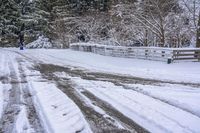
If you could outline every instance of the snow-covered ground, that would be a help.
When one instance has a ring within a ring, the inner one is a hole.
[[[200,89],[192,87],[179,85],[171,84],[165,84],[160,86],[148,85],[134,84],[130,84],[132,85],[127,85],[127,86],[136,91],[140,92],[144,94],[158,99],[159,100],[166,102],[174,106],[179,107],[184,110],[191,113],[197,115],[199,118],[200,116],[200,101],[196,99],[200,98]]]
[[[2,83],[0,83],[0,119],[2,114],[3,108],[3,97],[4,99],[3,94],[3,90]]]
[[[41,117],[44,118],[44,123],[48,124],[44,126],[47,128],[45,129],[51,130],[48,132],[61,133],[66,133],[66,131],[69,133],[73,133],[79,131],[85,133],[89,133],[92,131],[91,130],[80,110],[74,103],[71,99],[70,99],[63,93],[57,88],[56,88],[54,84],[50,84],[39,82],[31,82],[31,89],[34,88],[33,90],[35,94],[35,103],[39,109],[37,110],[41,110]]]
[[[170,64],[168,64],[164,62],[144,60],[134,59],[119,58],[115,57],[110,57],[83,52],[68,50],[45,50],[41,49],[37,50],[31,50],[27,49],[27,50],[21,52],[25,55],[35,59],[36,60],[42,61],[46,63],[50,63],[58,65],[68,65],[81,67],[87,69],[91,71],[101,71],[109,73],[124,74],[139,77],[154,79],[174,81],[181,82],[200,83],[200,62],[182,62]]]
[[[31,67],[33,63],[24,59],[26,58],[13,52],[1,50],[0,54],[1,60],[1,72],[2,72],[0,76],[1,80],[0,85],[0,132],[7,133],[13,132],[18,133],[38,133],[42,132],[53,133],[73,133],[77,132],[88,133],[92,132],[82,113],[75,103],[70,99],[61,91],[53,84],[48,82],[44,82],[39,72],[32,70],[28,69],[28,67]]]
[[[161,93],[162,89],[166,89],[161,87],[157,87],[159,90],[161,95],[157,97],[165,98],[167,102],[168,98],[172,103],[177,101],[177,104],[180,108],[170,105],[161,101],[157,99],[152,98],[148,96],[133,90],[128,89],[124,89],[124,88],[120,86],[116,86],[113,84],[108,82],[84,80],[80,78],[72,78],[71,76],[72,81],[76,83],[81,88],[91,92],[91,93],[107,102],[120,111],[125,115],[138,123],[151,132],[200,132],[199,124],[200,122],[200,117],[197,115],[200,110],[198,98],[200,98],[200,93],[199,88],[191,91],[191,88],[187,88],[187,92],[184,87],[183,89],[178,87],[168,88],[168,92],[163,90],[163,93]],[[185,95],[185,101],[179,97],[175,97],[173,99],[170,92],[175,92],[176,90],[180,90],[173,94],[174,96],[181,95]],[[185,108],[192,111],[196,111],[196,116],[183,110],[181,107]],[[183,102],[179,105],[178,101]],[[178,93],[182,90],[180,95]],[[197,97],[191,97],[195,95]],[[151,93],[154,93],[152,90]],[[156,90],[155,94],[156,96]],[[194,106],[192,107],[189,106]]]
[[[47,82],[44,82],[44,79],[39,75],[41,74],[37,71],[31,71],[28,69],[26,69],[26,74],[29,75],[33,75],[27,77],[30,82],[29,83],[29,89],[34,96],[33,97],[34,104],[35,104],[45,128],[47,132],[54,133],[66,133],[66,131],[69,133],[79,132],[86,133],[90,133],[92,132],[89,126],[80,110],[72,100],[67,97],[64,93],[57,88],[55,84]],[[27,66],[30,65],[31,64],[27,64]]]
[[[103,56],[89,53],[66,50],[27,49],[23,51],[11,49],[0,49],[0,132],[7,133],[14,131],[18,133],[25,132],[31,132],[68,133],[81,132],[86,133],[102,131],[109,131],[118,132],[128,131],[132,132],[137,131],[141,131],[141,126],[143,131],[147,130],[151,132],[189,132],[196,133],[200,132],[200,101],[200,62],[184,62],[169,64],[163,62],[121,58]],[[155,81],[147,79],[156,79],[168,82]],[[108,72],[111,75],[103,75]],[[139,124],[139,128],[134,123]],[[96,129],[101,127],[101,130]]]

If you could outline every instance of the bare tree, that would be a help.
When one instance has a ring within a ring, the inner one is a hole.
[[[147,1],[142,1],[141,6],[138,11],[133,14],[133,17],[147,29],[149,30],[154,34],[155,34],[159,42],[160,47],[161,46],[164,46],[166,43],[166,30],[168,27],[168,14],[172,12],[176,12],[177,5],[177,1],[175,0],[145,0]]]
[[[199,40],[199,35],[200,37],[199,30],[199,23],[200,19],[199,21],[200,17],[199,19],[200,15],[200,1],[198,0],[181,0],[181,2],[185,10],[185,12],[188,14],[186,14],[189,20],[191,20],[191,27],[190,27],[196,37],[195,36],[196,41],[195,39],[196,43],[196,47],[200,47]]]
[[[110,26],[109,33],[111,41],[118,45],[131,45],[137,43],[135,42],[139,42],[141,44],[145,44],[146,36],[144,28],[144,26],[137,22],[133,16],[138,6],[136,1],[132,0],[133,1],[124,1],[116,2],[116,3],[112,5],[110,12]]]
[[[200,11],[199,13],[198,26],[197,32],[197,36],[196,47],[200,47]]]

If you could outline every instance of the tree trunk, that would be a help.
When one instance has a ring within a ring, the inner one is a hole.
[[[145,35],[144,46],[147,47],[148,45],[148,31],[149,30],[145,29]]]
[[[160,36],[161,40],[160,38],[161,43],[161,47],[164,47],[165,45],[165,30],[163,24],[163,19],[164,18],[160,17],[160,27],[161,35]]]
[[[199,15],[198,26],[197,33],[196,46],[196,47],[200,48],[200,12]]]

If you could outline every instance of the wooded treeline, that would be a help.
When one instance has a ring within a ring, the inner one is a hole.
[[[18,36],[21,31],[25,36],[25,43],[28,43],[38,38],[37,37],[42,35],[49,38],[55,46],[66,48],[71,42],[93,42],[111,45],[142,46],[180,47],[188,46],[192,44],[200,47],[200,0],[0,0],[0,46],[18,46]]]

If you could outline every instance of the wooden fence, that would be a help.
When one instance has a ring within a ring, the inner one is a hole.
[[[145,59],[149,60],[166,61],[169,63],[173,62],[174,61],[183,60],[200,61],[200,49],[192,48],[194,49],[178,48],[167,48],[149,47],[131,47],[113,46],[98,45],[94,45],[78,43],[76,44],[71,44],[70,47],[71,49],[79,51],[91,52],[94,53],[107,56],[120,57],[130,58]]]
[[[177,50],[173,50],[173,57],[172,57],[174,61],[177,60],[189,60],[200,61],[200,49],[175,49]]]

